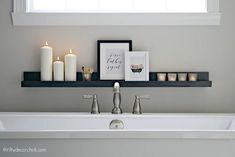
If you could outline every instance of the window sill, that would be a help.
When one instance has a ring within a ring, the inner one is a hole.
[[[220,25],[221,13],[217,12],[209,13],[144,13],[146,14],[141,13],[133,14],[123,13],[119,14],[115,13],[104,14],[100,13],[97,14],[93,13],[25,13],[13,12],[12,15],[13,25],[18,26],[149,26],[166,25],[181,26],[188,25],[197,26]]]

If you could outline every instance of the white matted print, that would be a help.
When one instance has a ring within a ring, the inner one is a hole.
[[[149,81],[149,53],[146,51],[131,51],[133,52],[129,52],[125,53],[125,81]]]
[[[109,43],[101,42],[99,46],[100,55],[99,53],[100,60],[99,58],[100,64],[100,79],[103,80],[124,80],[125,78],[125,53],[131,50],[131,44],[128,40],[128,42],[118,43],[118,41],[115,43]]]

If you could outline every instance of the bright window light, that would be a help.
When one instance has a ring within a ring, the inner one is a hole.
[[[176,13],[202,13],[207,12],[207,0],[27,0],[27,12],[60,12],[64,13],[68,12],[69,13],[73,12],[78,13]]]

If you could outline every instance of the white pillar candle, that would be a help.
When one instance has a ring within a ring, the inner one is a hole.
[[[70,50],[70,53],[66,55],[65,56],[65,80],[68,81],[76,81],[77,65],[77,59],[76,55],[72,53],[72,50]]]
[[[60,61],[59,57],[57,57],[57,62],[56,60],[53,64],[54,69],[53,67],[54,71],[53,69],[54,73],[54,81],[64,81],[64,62]]]
[[[48,44],[46,41],[46,45],[42,47],[41,48],[41,81],[52,81],[52,72],[53,56],[52,47],[48,46]]]

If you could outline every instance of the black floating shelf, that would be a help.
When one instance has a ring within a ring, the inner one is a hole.
[[[101,81],[100,82],[98,73],[94,73],[92,77],[92,81],[86,82],[88,81],[82,81],[82,75],[79,71],[77,74],[77,81],[72,82],[68,81],[59,82],[53,81],[40,81],[40,72],[24,72],[24,81],[21,82],[21,86],[24,87],[112,87],[116,81],[115,80],[109,81]],[[212,81],[209,81],[209,73],[207,72],[195,72],[198,73],[198,81],[194,82],[187,81],[183,82],[175,81],[176,82],[171,82],[167,81],[161,82],[156,80],[156,73],[158,72],[151,72],[150,75],[150,81],[146,82],[140,81],[129,82],[125,81],[117,81],[120,83],[121,87],[212,87]]]

